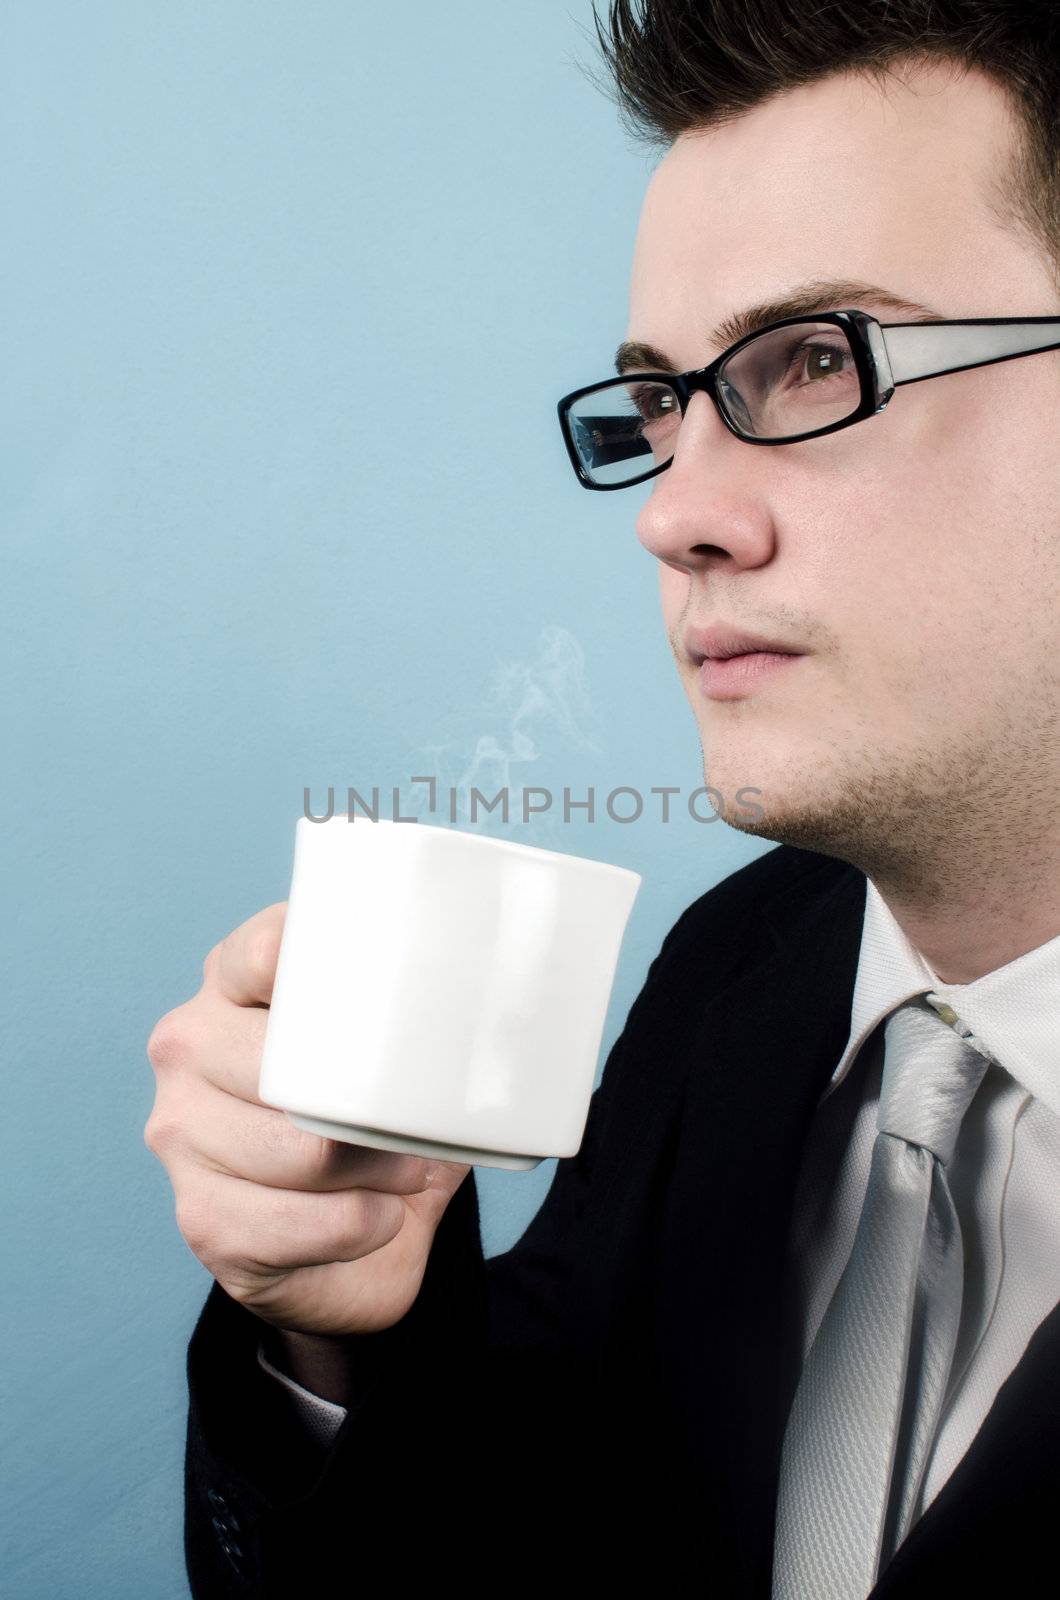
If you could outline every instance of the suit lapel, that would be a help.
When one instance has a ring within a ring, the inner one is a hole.
[[[662,1225],[657,1340],[661,1384],[674,1414],[683,1418],[685,1451],[709,1497],[724,1505],[732,1534],[730,1561],[744,1567],[731,1592],[767,1593],[780,1440],[789,1397],[783,1390],[782,1295],[787,1238],[802,1149],[816,1104],[847,1042],[865,899],[865,877],[842,863],[807,856],[810,866],[759,908],[766,932],[755,960],[707,1004],[691,1041],[685,1105]]]

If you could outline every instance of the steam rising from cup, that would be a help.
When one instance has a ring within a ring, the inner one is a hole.
[[[524,789],[545,782],[540,764],[544,748],[550,756],[568,749],[587,754],[601,751],[586,680],[584,652],[575,637],[561,625],[544,625],[532,660],[500,663],[495,670],[486,693],[485,730],[470,736],[455,735],[421,747],[409,760],[410,773],[433,776],[437,779],[435,810],[427,784],[409,782],[401,797],[401,814],[510,837],[532,830],[535,843],[556,842],[560,825],[550,810],[523,822]],[[497,795],[507,795],[507,820],[502,804],[488,810],[481,797],[491,803]],[[561,790],[563,778],[554,787]]]

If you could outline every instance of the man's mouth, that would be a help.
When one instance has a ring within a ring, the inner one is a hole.
[[[785,641],[771,639],[723,624],[716,624],[708,628],[690,629],[685,636],[685,647],[690,663],[697,668],[700,688],[709,699],[722,700],[743,698],[776,674],[790,671],[794,663],[807,655]]]
[[[739,655],[757,654],[798,655],[803,653],[795,646],[785,641],[775,640],[727,625],[719,623],[706,628],[689,629],[685,636],[685,647],[690,660],[696,666],[706,659],[715,660],[726,660]]]

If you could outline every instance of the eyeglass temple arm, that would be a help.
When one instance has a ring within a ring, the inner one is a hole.
[[[906,324],[882,325],[881,333],[893,383],[897,385],[1006,358],[1060,347],[1060,317],[1028,320],[942,322],[931,324]]]

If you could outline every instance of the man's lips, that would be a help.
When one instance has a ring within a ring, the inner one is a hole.
[[[701,690],[709,698],[715,700],[738,699],[750,694],[767,678],[779,674],[793,672],[798,661],[806,658],[802,655],[789,652],[755,651],[741,653],[728,657],[703,657],[698,668],[698,679]]]
[[[725,660],[736,656],[763,653],[775,655],[799,655],[804,653],[785,641],[769,638],[722,624],[716,624],[707,628],[689,629],[684,640],[686,652],[693,665],[698,666],[706,659]]]

